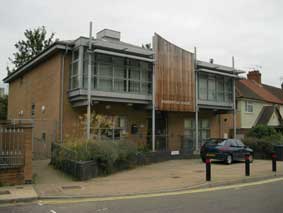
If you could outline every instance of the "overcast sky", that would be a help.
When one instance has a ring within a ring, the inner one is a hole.
[[[23,38],[24,29],[45,25],[49,33],[53,31],[58,39],[74,39],[80,36],[88,36],[89,20],[94,21],[94,31],[96,32],[104,28],[110,28],[121,32],[121,39],[126,42],[139,45],[150,42],[155,31],[168,40],[192,52],[195,45],[198,50],[198,58],[207,61],[213,57],[216,64],[231,65],[231,58],[234,54],[236,67],[245,70],[261,67],[263,83],[280,86],[280,78],[283,74],[281,63],[283,55],[283,1],[277,0],[233,0],[198,0],[170,1],[162,0],[105,0],[101,1],[91,0],[16,0],[1,1],[0,14],[0,78],[3,79],[7,74],[6,69],[8,58],[15,51],[14,43]]]

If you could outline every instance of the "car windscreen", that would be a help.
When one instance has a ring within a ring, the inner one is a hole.
[[[207,145],[219,145],[223,143],[224,141],[225,143],[225,139],[208,139],[205,141]]]
[[[227,139],[225,140],[218,144],[218,145],[223,146],[237,146],[236,140],[232,139]]]

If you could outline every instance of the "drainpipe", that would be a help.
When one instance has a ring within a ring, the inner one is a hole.
[[[198,98],[198,80],[197,63],[197,50],[195,46],[194,49],[194,63],[195,79],[195,132],[196,130],[195,137],[195,153],[197,154],[199,151],[199,139],[198,134],[199,130],[198,125],[199,115]]]
[[[65,61],[65,57],[67,54],[68,50],[68,46],[66,43],[66,48],[64,53],[61,59],[62,60],[61,63],[61,83],[60,100],[60,143],[63,143],[63,115],[64,93],[64,79],[65,75],[64,77]]]
[[[233,114],[233,137],[236,138],[236,127],[237,129],[236,124],[237,126],[236,121],[237,117],[236,102],[236,78],[234,78],[233,81],[233,107],[234,105]],[[235,74],[235,70],[234,67],[235,69],[234,55],[232,58],[232,63],[233,71]]]
[[[154,60],[153,64],[152,75],[152,152],[155,152],[155,121],[155,66],[155,60]],[[156,44],[157,46],[156,38],[154,35],[153,40],[153,44],[154,56],[153,58],[155,59],[155,55],[157,50]]]

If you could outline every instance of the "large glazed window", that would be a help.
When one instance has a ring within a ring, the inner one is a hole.
[[[200,73],[199,75],[198,82],[198,96],[199,100],[210,102],[215,102],[232,103],[233,99],[233,87],[232,82],[233,84],[232,78],[222,76],[218,75],[208,74],[204,73]]]
[[[78,79],[79,75],[78,77],[79,63],[79,50],[77,49],[73,51],[72,56],[72,62],[70,72],[70,87],[71,89],[75,89],[78,88],[79,84],[78,83]]]
[[[199,133],[198,132],[199,141],[201,141],[200,145],[207,139],[210,137],[210,121],[207,119],[200,119],[198,123]],[[190,118],[186,119],[184,119],[184,137],[187,138],[188,138],[194,141],[195,139],[196,128],[195,127],[195,120]]]
[[[100,118],[96,120],[98,122],[93,130],[93,135],[95,139],[102,141],[110,141],[121,140],[126,138],[128,134],[127,129],[127,118],[124,116],[112,116],[102,115],[98,115],[96,116]]]
[[[140,94],[151,94],[152,76],[152,63],[127,58],[96,53],[95,55],[92,55],[92,89],[100,90],[100,91],[129,93]],[[84,52],[83,75],[83,88],[87,89],[88,87],[87,78],[88,80],[88,54],[85,48]]]

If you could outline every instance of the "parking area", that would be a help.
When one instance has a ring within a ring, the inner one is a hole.
[[[96,178],[86,181],[75,181],[61,172],[48,165],[48,160],[43,160],[34,162],[34,171],[36,174],[36,183],[34,186],[39,196],[66,196],[70,195],[75,196],[107,196],[142,193],[149,193],[165,191],[178,190],[206,185],[205,176],[205,165],[198,159],[192,160],[173,160],[140,167],[130,170],[117,173],[109,176]],[[251,165],[251,177],[245,177],[245,164],[241,162],[228,165],[218,162],[212,162],[212,179],[211,183],[227,183],[244,179],[249,179],[255,177],[271,177],[275,175],[271,170],[271,160],[256,160]],[[277,175],[283,175],[283,162],[278,162],[277,166],[278,170]]]

